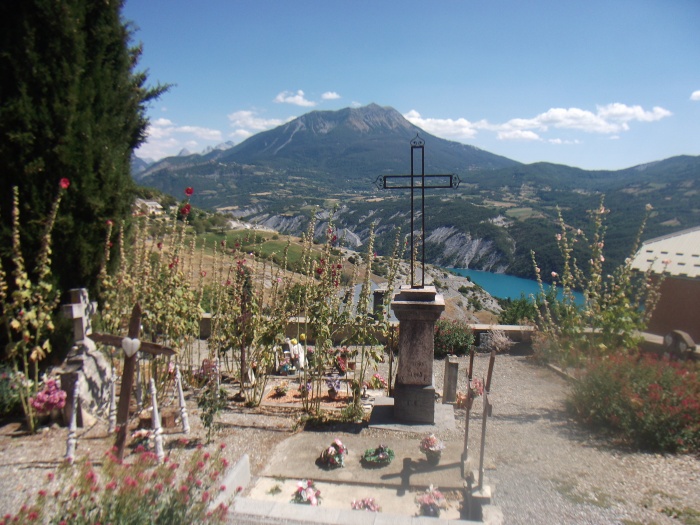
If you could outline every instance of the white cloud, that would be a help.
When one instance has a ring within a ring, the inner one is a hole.
[[[695,101],[700,101],[700,90],[697,90],[693,92],[690,97],[690,100]]]
[[[455,119],[441,119],[423,118],[416,110],[411,110],[403,115],[408,121],[430,133],[443,137],[449,137],[466,139],[476,137],[478,125],[463,118]]]
[[[316,102],[310,101],[306,99],[303,90],[299,90],[295,93],[288,91],[284,91],[278,94],[273,101],[276,103],[287,103],[304,107],[312,107],[316,105]]]
[[[227,115],[232,127],[258,131],[263,131],[283,124],[286,121],[279,119],[266,119],[258,117],[256,112],[247,110],[241,110]]]
[[[169,119],[163,118],[158,118],[151,121],[146,131],[148,141],[140,146],[137,153],[139,157],[157,159],[176,154],[184,148],[194,152],[202,150],[210,142],[221,142],[223,135],[219,130],[197,126],[185,125],[179,126]]]
[[[510,131],[502,131],[497,134],[497,138],[500,140],[507,140],[530,141],[538,141],[542,139],[535,132],[527,130],[512,130]]]
[[[222,140],[222,135],[221,131],[212,129],[195,126],[182,126],[175,128],[175,131],[179,133],[188,133],[193,135],[204,140],[216,141],[217,140]]]
[[[330,91],[322,94],[321,97],[324,100],[333,100],[340,99],[341,97],[338,93]]]
[[[619,138],[619,133],[629,130],[632,122],[653,122],[671,116],[671,112],[661,107],[654,107],[648,111],[638,105],[630,106],[620,103],[612,103],[605,105],[597,106],[595,112],[579,108],[552,108],[531,118],[514,118],[499,124],[494,124],[484,120],[472,122],[464,118],[452,119],[436,119],[423,117],[414,109],[403,115],[407,120],[431,133],[444,138],[467,139],[475,137],[479,131],[490,131],[495,132],[499,140],[536,141],[541,140],[554,144],[580,144],[579,139],[567,140],[542,137],[542,134],[554,129],[578,131],[610,135],[614,138]]]

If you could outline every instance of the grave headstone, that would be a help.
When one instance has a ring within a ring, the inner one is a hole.
[[[82,427],[87,416],[84,412],[100,413],[108,406],[112,370],[105,356],[96,349],[94,341],[89,337],[92,333],[91,317],[96,311],[96,303],[89,301],[87,289],[71,289],[69,293],[70,303],[62,306],[62,311],[65,316],[73,321],[74,345],[67,355],[63,363],[56,371],[61,377],[61,388],[68,393],[64,410],[64,421],[71,421],[73,406],[77,408],[77,426]],[[79,385],[79,400],[77,404],[73,403],[73,394],[75,384]]]
[[[435,388],[433,378],[434,344],[434,326],[445,308],[444,298],[432,286],[416,289],[409,286],[402,286],[390,304],[399,322],[399,361],[394,390],[394,416],[397,420],[410,423],[435,424]]]

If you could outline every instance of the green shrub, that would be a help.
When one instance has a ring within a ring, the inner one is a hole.
[[[19,383],[23,377],[16,375],[13,370],[5,365],[0,365],[0,417],[7,415],[17,410],[20,406],[20,388]]]
[[[508,325],[519,325],[524,322],[528,321],[533,322],[537,317],[537,311],[535,303],[526,297],[522,292],[518,299],[505,298],[507,299],[499,299],[499,303],[503,309],[499,317],[499,324]]]
[[[435,326],[434,339],[434,353],[436,358],[442,358],[450,354],[463,355],[467,353],[474,342],[474,335],[466,322],[455,320],[438,320]]]
[[[616,355],[593,363],[584,378],[574,386],[570,399],[570,408],[579,419],[585,423],[610,429],[630,444],[646,450],[690,452],[700,451],[700,398],[699,365],[691,362],[675,362],[650,356],[638,356]]]

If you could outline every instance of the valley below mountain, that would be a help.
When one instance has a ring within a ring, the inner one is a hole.
[[[501,272],[534,278],[532,251],[544,276],[562,268],[555,236],[561,232],[557,216],[561,214],[567,229],[590,230],[589,211],[606,208],[606,266],[612,268],[629,256],[648,205],[652,207],[642,239],[668,234],[700,224],[700,157],[682,156],[617,171],[589,171],[549,163],[521,164],[474,147],[434,137],[405,120],[395,109],[373,105],[336,111],[314,111],[281,126],[255,135],[238,145],[197,154],[166,158],[134,173],[137,183],[178,197],[188,185],[195,188],[192,204],[205,210],[221,212],[248,223],[295,236],[306,232],[310,218],[316,213],[316,233],[320,238],[331,216],[343,244],[357,250],[367,241],[371,223],[375,223],[377,253],[389,255],[398,233],[406,243],[411,231],[411,191],[378,189],[375,184],[379,176],[410,173],[411,151],[410,142],[416,135],[425,141],[425,174],[455,174],[461,182],[457,188],[426,190],[423,209],[419,189],[415,192],[414,235],[419,236],[425,209],[425,261],[437,265]],[[576,246],[575,256],[581,261],[588,260],[585,246]]]

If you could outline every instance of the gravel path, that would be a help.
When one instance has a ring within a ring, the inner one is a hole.
[[[679,456],[639,453],[615,447],[571,420],[565,411],[565,399],[570,385],[550,369],[532,364],[525,356],[499,355],[496,360],[492,384],[493,417],[488,420],[485,469],[487,480],[494,490],[494,504],[501,508],[507,525],[536,524],[540,525],[634,523],[676,524],[700,522],[700,459],[692,456]],[[489,356],[476,354],[475,363],[475,377],[485,376]],[[460,358],[460,390],[465,391],[468,358]],[[436,388],[442,385],[444,362],[436,362]],[[471,419],[470,438],[476,433],[479,421]],[[477,450],[478,442],[470,439],[470,450]],[[473,410],[481,414],[481,404],[478,399]],[[458,411],[461,423],[463,428],[464,411]]]

